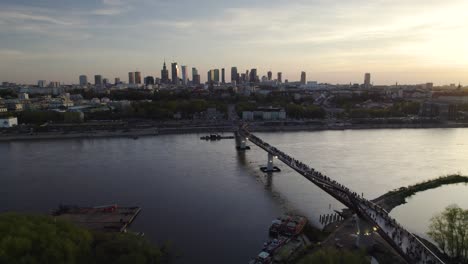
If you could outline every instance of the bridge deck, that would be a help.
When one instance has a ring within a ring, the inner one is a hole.
[[[368,200],[361,197],[355,192],[353,192],[346,187],[308,166],[270,145],[249,132],[244,126],[238,130],[239,135],[244,137],[254,144],[275,156],[284,163],[302,175],[310,181],[342,203],[357,213],[358,215],[374,225],[377,229],[377,231],[398,253],[410,263],[419,263],[426,264],[445,263],[439,258],[415,236],[406,230],[392,218],[389,215],[384,209]]]

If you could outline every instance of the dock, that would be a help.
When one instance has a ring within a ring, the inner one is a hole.
[[[111,206],[95,207],[60,206],[58,210],[57,210],[52,213],[52,215],[59,219],[71,222],[81,227],[92,230],[107,232],[125,232],[128,226],[135,220],[136,216],[140,213],[141,209],[140,207],[118,207],[116,204]]]

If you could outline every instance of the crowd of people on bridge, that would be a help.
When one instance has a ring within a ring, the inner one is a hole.
[[[242,129],[243,135],[251,141],[276,157],[303,175],[308,179],[329,193],[341,202],[352,209],[357,210],[362,215],[366,217],[380,227],[382,231],[386,234],[387,238],[391,239],[412,262],[416,263],[433,264],[442,262],[413,235],[407,231],[390,216],[387,211],[378,205],[366,199],[361,195],[350,190],[345,186],[333,180],[303,163],[293,158],[262,140],[244,129]]]

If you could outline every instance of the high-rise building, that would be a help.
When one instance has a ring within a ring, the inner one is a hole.
[[[188,67],[184,65],[182,66],[181,67],[182,81],[183,85],[187,85],[188,83]]]
[[[200,83],[200,76],[198,72],[197,68],[193,67],[192,70],[192,83],[195,85],[200,85],[201,81]]]
[[[86,86],[88,84],[87,77],[86,75],[80,75],[79,78],[79,85],[82,86]]]
[[[231,70],[231,82],[235,81],[238,82],[239,82],[239,79],[237,67],[232,67]]]
[[[213,80],[215,83],[219,83],[220,81],[220,73],[219,69],[214,69],[214,76]]]
[[[150,76],[148,76],[144,78],[144,84],[147,85],[154,85],[155,83],[155,81],[154,77]]]
[[[277,81],[280,83],[282,83],[282,72],[278,72],[277,75]]]
[[[307,84],[306,83],[306,72],[302,71],[301,74],[301,78],[300,83],[303,85]]]
[[[371,74],[369,73],[365,73],[364,84],[364,88],[370,88],[371,84]]]
[[[267,75],[268,77],[268,81],[271,81],[272,79],[272,72],[270,71],[268,71]]]
[[[110,85],[109,79],[108,78],[104,78],[103,81],[103,83],[106,87],[109,83]]]
[[[116,77],[115,80],[114,84],[117,85],[121,83],[120,78]]]
[[[240,77],[240,81],[245,82],[247,78],[247,77],[246,73],[242,73]]]
[[[209,70],[207,73],[207,82],[210,83],[212,82],[214,78],[214,74],[213,70]]]
[[[251,68],[250,73],[249,81],[253,83],[257,82],[257,69],[252,69]]]
[[[100,75],[96,75],[94,76],[95,82],[95,86],[102,86],[103,84],[102,76]]]
[[[201,83],[201,79],[199,74],[197,74],[193,76],[193,80],[192,81],[194,85],[200,85]]]
[[[197,68],[193,67],[192,68],[192,80],[194,80],[196,75],[198,75],[198,71]]]
[[[221,80],[221,81],[224,85],[225,83],[225,68],[222,68],[221,72],[222,71],[221,77],[222,75]]]
[[[46,80],[39,80],[38,83],[38,87],[44,88],[46,85]]]
[[[161,71],[161,83],[166,84],[170,83],[169,82],[169,73],[166,66],[166,62],[164,60],[163,69]]]
[[[132,85],[133,84],[135,84],[135,73],[133,72],[129,72],[128,75],[129,76],[128,79],[129,79],[128,83]]]
[[[172,84],[177,85],[179,85],[179,75],[180,77],[179,67],[177,63],[178,62],[175,62],[171,64],[172,83]]]
[[[138,84],[142,84],[142,81],[141,72],[137,72],[133,73],[135,74],[135,84],[140,85]]]

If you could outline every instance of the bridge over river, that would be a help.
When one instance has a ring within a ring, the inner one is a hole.
[[[236,133],[236,148],[241,151],[248,149],[247,141],[251,142],[264,150],[268,153],[268,159],[266,167],[262,169],[267,172],[273,172],[278,170],[273,165],[273,159],[276,158],[281,161],[313,183],[353,211],[362,219],[373,225],[378,233],[383,238],[409,263],[418,263],[427,264],[444,263],[440,258],[427,247],[413,234],[408,231],[403,227],[394,219],[384,209],[354,192],[345,186],[292,157],[264,141],[248,131],[247,126],[240,126]]]

